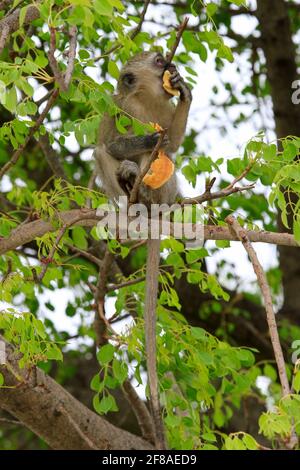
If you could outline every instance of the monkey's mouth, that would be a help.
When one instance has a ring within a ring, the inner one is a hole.
[[[162,88],[164,92],[164,96],[168,98],[169,99],[173,98],[171,97],[173,96],[169,93],[163,88]]]

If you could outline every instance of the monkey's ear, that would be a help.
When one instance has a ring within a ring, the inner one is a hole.
[[[121,78],[122,83],[128,88],[130,88],[130,89],[135,85],[136,79],[135,75],[132,73],[125,73]]]

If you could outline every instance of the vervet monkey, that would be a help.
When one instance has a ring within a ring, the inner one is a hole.
[[[178,149],[184,138],[188,115],[192,99],[191,91],[177,70],[175,65],[168,63],[161,53],[153,52],[144,52],[135,56],[127,62],[121,71],[117,91],[114,100],[118,107],[128,115],[146,124],[150,122],[157,123],[163,128],[167,130],[161,147],[170,158]],[[99,133],[99,141],[95,151],[96,167],[104,189],[108,197],[115,200],[122,196],[129,196],[135,181],[141,170],[149,161],[150,156],[160,137],[160,132],[154,132],[146,135],[136,136],[131,128],[125,136],[120,134],[115,125],[115,118],[110,116],[106,115],[101,122]],[[160,255],[160,240],[148,240],[148,251],[146,281],[145,326],[147,364],[151,406],[154,420],[156,437],[156,448],[165,448],[165,442],[160,410],[156,364],[156,303],[158,291],[158,275]],[[159,189],[154,190],[142,183],[139,188],[138,202],[143,203],[149,207],[152,203],[172,205],[175,201],[177,193],[176,173]],[[170,101],[171,95],[163,89],[163,74],[167,69],[171,73],[170,82],[173,89],[179,90],[180,96],[176,106]]]

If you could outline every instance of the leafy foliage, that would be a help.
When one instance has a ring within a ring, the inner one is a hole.
[[[120,111],[111,98],[122,66],[133,54],[145,49],[165,50],[174,43],[175,31],[163,30],[155,35],[148,28],[134,35],[141,19],[139,6],[117,0],[43,0],[37,4],[40,16],[28,26],[25,14],[33,2],[25,1],[20,3],[19,26],[12,34],[0,57],[0,167],[4,165],[15,151],[23,146],[20,156],[1,183],[0,239],[9,237],[17,227],[30,222],[51,221],[52,228],[23,247],[0,256],[0,299],[6,307],[0,313],[0,332],[20,355],[19,366],[31,368],[37,364],[64,383],[76,374],[67,363],[72,354],[94,354],[96,337],[94,321],[98,314],[95,304],[99,270],[105,247],[96,229],[77,225],[64,226],[60,213],[74,209],[96,208],[107,201],[101,190],[93,190],[93,165],[91,154],[97,139],[98,129],[105,112],[114,117],[118,131],[125,135],[130,126],[138,136],[152,127]],[[214,275],[208,271],[206,262],[215,252],[222,253],[230,246],[229,242],[219,241],[212,247],[188,249],[182,241],[170,238],[161,242],[163,258],[160,266],[157,333],[159,386],[170,447],[175,449],[232,450],[255,450],[260,448],[259,439],[244,432],[228,433],[233,416],[242,409],[244,401],[251,396],[265,404],[266,398],[258,387],[257,378],[269,377],[268,399],[273,405],[259,417],[260,433],[277,449],[294,432],[300,435],[299,412],[300,373],[296,367],[293,377],[293,394],[281,399],[277,374],[269,359],[256,363],[257,350],[233,342],[232,335],[237,327],[233,320],[251,321],[250,312],[235,305],[235,293],[259,306],[262,299],[250,288],[240,290],[242,275],[233,272],[230,265],[226,281],[234,282],[234,292],[229,290],[221,274],[225,261],[221,261]],[[224,227],[227,214],[237,213],[241,224],[248,229],[274,230],[278,207],[285,227],[292,230],[300,245],[300,201],[295,202],[291,195],[300,191],[299,137],[291,137],[270,144],[261,132],[247,143],[241,157],[215,159],[199,151],[196,140],[196,131],[192,128],[177,156],[177,169],[194,188],[217,175],[220,189],[227,188],[233,179],[256,183],[256,192],[241,192],[204,204],[204,223]],[[108,282],[116,288],[107,291],[108,318],[103,343],[96,353],[98,372],[90,379],[94,409],[100,414],[120,411],[114,391],[122,388],[125,381],[134,380],[141,390],[146,387],[144,334],[145,246],[108,240],[106,245],[117,261],[117,274]],[[222,30],[232,31],[230,10],[248,6],[244,0],[207,2],[187,0],[187,11],[200,26],[184,31],[180,51],[175,59],[192,87],[198,82],[194,66],[196,59],[204,63],[212,57],[219,72],[236,59]],[[61,91],[54,105],[31,139],[27,140],[53,89],[58,87],[50,63],[49,50],[52,30],[54,30],[57,66],[61,76],[67,71],[70,25],[77,28],[77,50],[71,82],[67,90]],[[185,283],[192,294],[202,297],[201,308],[194,310],[192,320],[186,314],[178,288]],[[280,297],[281,275],[275,267],[267,274],[276,300]],[[282,340],[299,339],[299,330],[283,322],[280,329]],[[224,83],[229,96],[225,107],[238,105],[241,99],[230,83]],[[201,327],[212,315],[219,319],[213,335]],[[251,101],[253,90],[249,84],[241,90],[242,99]],[[53,160],[60,162],[64,177],[53,174]],[[74,337],[64,329],[68,318],[76,330]],[[247,122],[250,118],[240,113],[233,125]],[[49,142],[50,154],[41,144],[43,137]],[[267,95],[267,83],[258,91],[261,96]],[[172,10],[179,22],[180,8],[176,6]],[[4,9],[0,14],[0,21],[9,14]],[[126,327],[114,329],[126,318]],[[0,437],[0,448],[6,439],[4,432]],[[0,386],[5,387],[4,378],[0,373]],[[64,354],[66,364],[60,365]]]

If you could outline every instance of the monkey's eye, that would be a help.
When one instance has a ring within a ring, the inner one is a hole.
[[[126,73],[122,78],[123,83],[127,86],[130,87],[132,87],[133,86],[135,82],[135,78],[134,74],[130,73]]]
[[[158,66],[164,67],[165,65],[165,58],[164,60],[163,56],[159,55],[157,57],[156,55],[155,61]]]

